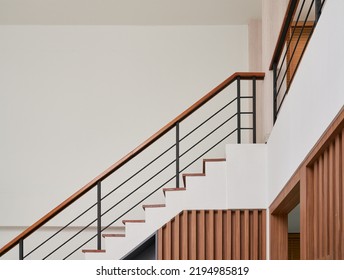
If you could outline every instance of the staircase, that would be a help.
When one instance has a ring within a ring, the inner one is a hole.
[[[222,159],[203,160],[203,173],[195,173],[196,165],[203,158],[213,156],[219,148],[223,156],[220,144],[227,143],[256,143],[256,80],[264,80],[264,73],[234,73],[219,85],[136,148],[114,164],[0,249],[0,258],[19,244],[19,259],[70,259],[75,253],[83,251],[86,259],[121,259],[143,242],[148,239],[162,226],[184,209],[226,209],[226,162]],[[53,234],[43,238],[40,231],[48,222],[56,219],[66,224],[57,227]],[[112,232],[112,228],[121,223],[120,231]],[[144,218],[139,214],[144,209]],[[242,86],[244,80],[250,84]],[[70,229],[78,228],[75,232]],[[166,201],[161,201],[161,196]]]
[[[226,183],[226,164],[225,159],[205,159],[203,162],[203,173],[198,173],[184,174],[183,178],[184,186],[180,188],[166,188],[162,190],[165,196],[165,204],[147,205],[143,205],[145,212],[145,220],[124,220],[123,234],[107,234],[103,235],[105,242],[104,250],[82,250],[85,254],[85,259],[91,260],[121,259],[127,255],[135,248],[141,244],[156,232],[161,227],[171,219],[185,209],[195,210],[200,209],[226,209],[227,202]]]

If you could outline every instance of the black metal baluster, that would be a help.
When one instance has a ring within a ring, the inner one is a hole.
[[[253,90],[252,94],[253,98],[252,102],[253,118],[253,124],[252,122],[253,128],[253,143],[256,143],[256,77],[253,77],[253,81],[252,90]]]
[[[240,94],[241,96],[240,80],[241,80],[239,76],[237,79],[237,143],[240,144],[241,142],[241,103],[241,99]]]
[[[321,9],[322,5],[321,0],[315,0],[315,25],[316,25],[320,17],[321,13]]]
[[[20,239],[19,244],[19,260],[24,260],[24,243],[23,239]]]
[[[277,118],[277,63],[274,63],[273,66],[273,122],[274,124]]]
[[[179,122],[177,122],[176,125],[176,188],[179,188],[180,186],[180,180],[179,173],[180,175],[179,169],[180,171],[179,160],[180,156],[179,145],[180,140],[179,131]]]
[[[97,250],[101,250],[101,183],[100,180],[97,184]]]

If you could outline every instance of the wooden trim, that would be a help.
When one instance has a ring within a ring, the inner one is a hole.
[[[126,223],[145,223],[145,220],[122,220],[122,222],[125,226]]]
[[[90,249],[84,249],[83,248],[82,253],[104,253],[107,251],[105,250]]]
[[[125,237],[125,234],[102,234],[102,237],[105,238],[110,238],[121,237]]]
[[[300,179],[300,172],[301,171],[297,170],[287,184],[273,202],[270,207],[270,213],[275,215],[288,213],[299,203],[300,199],[300,187],[299,183]]]
[[[265,73],[259,72],[236,72],[229,77],[199,100],[170,122],[163,127],[140,145],[96,177],[87,184],[49,212],[36,222],[0,249],[0,256],[4,255],[7,252],[19,243],[19,241],[24,239],[53,218],[74,202],[91,190],[99,181],[103,181],[105,179],[129,161],[148,147],[159,139],[173,128],[178,123],[182,121],[206,103],[214,97],[220,92],[235,81],[239,77],[243,80],[249,80],[253,78],[257,80],[263,80],[265,76]]]
[[[273,260],[287,260],[288,258],[288,218],[287,214],[280,214],[276,215],[270,215],[270,259]]]

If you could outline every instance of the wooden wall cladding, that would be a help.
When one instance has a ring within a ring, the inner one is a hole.
[[[251,259],[255,260],[266,259],[266,210],[185,210],[175,217],[158,231],[158,260],[226,260],[247,260]]]
[[[344,167],[343,163],[344,147],[344,129],[341,129],[319,151],[307,166],[307,181],[306,186],[308,199],[306,200],[307,214],[306,222],[307,224],[307,230],[306,237],[308,244],[307,258],[316,259],[344,259],[344,209],[343,205],[344,201]]]
[[[344,259],[344,143],[344,106],[342,109],[300,165],[281,192],[270,206],[270,259],[288,259],[288,246],[287,237],[288,224],[287,215],[299,200],[300,203],[300,259],[331,259],[335,260]]]

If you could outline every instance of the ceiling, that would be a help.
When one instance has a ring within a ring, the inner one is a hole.
[[[250,19],[257,19],[261,18],[261,0],[0,0],[0,25],[234,25],[247,24]]]

